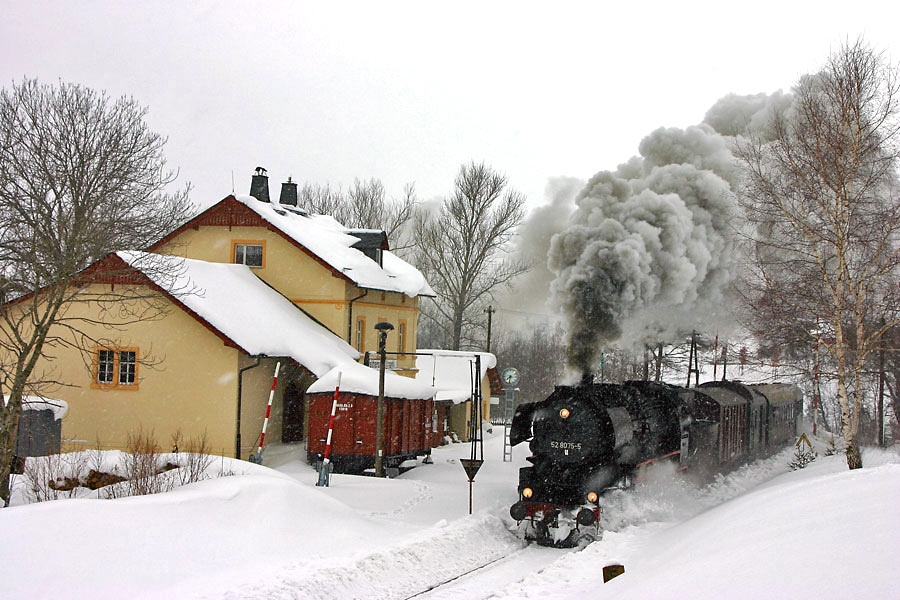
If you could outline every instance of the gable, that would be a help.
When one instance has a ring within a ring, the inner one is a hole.
[[[217,203],[149,247],[146,252],[156,252],[189,230],[196,230],[202,227],[259,227],[264,228],[278,235],[328,270],[332,275],[351,282],[349,277],[335,268],[305,246],[236,199],[232,194]]]

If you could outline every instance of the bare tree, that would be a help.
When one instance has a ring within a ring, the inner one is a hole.
[[[126,284],[133,283],[133,268],[111,251],[144,248],[185,221],[193,210],[187,199],[189,186],[170,195],[164,192],[177,175],[166,167],[163,151],[166,139],[150,130],[144,120],[147,110],[128,97],[113,101],[104,94],[75,84],[42,85],[33,79],[0,91],[0,295],[5,301],[0,307],[0,397],[9,397],[0,403],[0,496],[8,504],[10,473],[23,399],[28,394],[39,395],[56,382],[51,373],[36,370],[40,358],[51,358],[60,347],[89,348],[97,341],[86,332],[99,322],[105,324],[104,311],[115,311],[115,321],[121,323],[149,318],[159,314],[155,294]],[[100,309],[96,319],[75,316],[68,310],[76,302],[93,302]],[[126,285],[92,286],[99,276],[95,265],[105,256],[104,281]]]
[[[364,181],[356,178],[348,193],[328,185],[305,184],[299,191],[298,203],[300,207],[314,213],[331,215],[348,228],[378,229],[385,231],[392,243],[392,251],[403,250],[409,247],[409,230],[417,200],[413,183],[407,184],[401,197],[388,199],[383,184],[375,178]]]
[[[421,311],[427,323],[451,349],[480,346],[471,330],[482,327],[483,310],[492,297],[492,292],[526,270],[526,266],[514,260],[505,259],[506,245],[524,216],[524,195],[507,187],[507,178],[483,163],[472,162],[461,167],[455,181],[455,190],[443,202],[438,214],[418,214],[415,221],[416,263],[437,293],[435,301],[422,307]]]
[[[842,412],[842,426],[849,468],[862,467],[857,436],[865,384],[866,364],[880,347],[884,331],[896,322],[900,209],[897,183],[898,147],[898,71],[863,43],[847,44],[831,56],[820,73],[802,78],[794,90],[794,104],[789,112],[774,117],[766,140],[753,140],[738,146],[738,155],[746,167],[747,180],[742,200],[754,229],[751,233],[755,268],[748,297],[758,320],[772,325],[770,332],[783,345],[803,343],[811,350],[817,338],[830,357]]]

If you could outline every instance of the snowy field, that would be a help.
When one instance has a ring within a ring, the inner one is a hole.
[[[491,560],[495,563],[420,598],[691,598],[695,600],[730,598],[900,598],[895,559],[900,530],[896,506],[900,493],[900,451],[864,450],[865,469],[849,473],[843,456],[822,456],[803,470],[790,471],[791,449],[748,466],[703,488],[663,473],[635,491],[608,495],[604,504],[605,538],[578,552],[526,546],[512,532],[507,507],[516,500],[517,469],[525,464],[526,448],[515,448],[513,463],[503,463],[500,427],[484,443],[486,462],[474,481],[474,515],[468,516],[468,482],[457,459],[469,457],[469,444],[455,444],[434,450],[434,465],[421,465],[393,480],[333,475],[330,488],[315,488],[316,473],[301,461],[301,447],[274,446],[265,453],[265,466],[216,458],[214,469],[236,474],[200,482],[161,495],[103,500],[94,491],[81,498],[27,505],[22,486],[17,487],[12,508],[0,510],[0,562],[4,565],[0,598],[68,598],[404,599]],[[624,564],[626,573],[604,585],[601,568],[612,563]]]

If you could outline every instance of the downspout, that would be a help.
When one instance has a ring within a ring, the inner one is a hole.
[[[236,437],[235,446],[235,458],[240,460],[241,444],[241,422],[242,390],[242,379],[244,371],[252,369],[259,366],[263,357],[267,356],[263,354],[259,355],[252,355],[248,358],[255,358],[257,363],[239,369],[237,397]]]
[[[352,347],[353,325],[353,303],[358,300],[362,299],[364,297],[368,294],[368,290],[364,290],[362,294],[350,300],[348,304],[348,342]]]

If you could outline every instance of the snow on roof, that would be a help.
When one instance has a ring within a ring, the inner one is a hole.
[[[411,297],[436,295],[423,276],[416,268],[388,251],[383,252],[382,266],[352,246],[361,240],[348,233],[349,230],[332,217],[325,215],[311,215],[290,206],[262,202],[251,196],[235,196],[236,200],[251,209],[261,217],[362,288],[401,292]]]
[[[23,396],[22,401],[22,411],[31,410],[49,410],[53,412],[53,416],[55,420],[59,420],[65,417],[68,411],[68,406],[67,402],[57,399],[51,399],[34,396]],[[3,398],[4,404],[8,404],[9,396],[5,395]]]
[[[496,358],[492,353],[482,352],[454,351],[435,349],[420,349],[416,357],[416,382],[433,385],[437,391],[435,397],[436,401],[451,401],[455,404],[470,400],[472,391],[472,376],[474,369],[475,356],[480,355],[481,379],[486,375],[487,370],[496,366]]]
[[[319,377],[338,365],[351,363],[360,356],[358,352],[323,326],[317,323],[287,299],[253,274],[250,268],[240,264],[218,263],[138,252],[117,252],[118,256],[139,270],[251,355],[263,354],[274,357],[290,357]],[[196,293],[191,293],[191,288],[196,288]]]
[[[311,393],[333,392],[337,383],[338,372],[341,372],[340,391],[345,392],[379,396],[379,371],[355,362],[351,362],[336,367],[312,384],[306,392]],[[428,383],[399,375],[390,371],[385,371],[385,396],[393,398],[422,399],[428,399],[435,396],[435,388]]]

